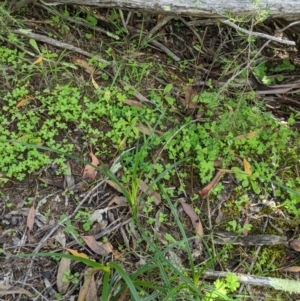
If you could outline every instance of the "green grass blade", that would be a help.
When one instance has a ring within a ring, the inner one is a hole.
[[[136,301],[140,301],[140,298],[133,283],[131,279],[122,267],[121,267],[117,264],[113,262],[111,262],[110,261],[109,266],[115,269],[117,273],[121,276],[126,283],[131,293],[132,298]]]
[[[106,265],[101,264],[95,261],[90,259],[63,253],[59,253],[48,252],[44,253],[38,253],[24,254],[12,255],[8,255],[8,257],[18,258],[23,257],[49,257],[66,258],[79,262],[81,262],[88,266],[93,267],[91,268],[101,269],[103,272],[108,273],[110,272],[110,268]]]
[[[101,301],[108,301],[109,299],[109,291],[110,293],[109,286],[109,273],[104,273],[104,276],[102,286],[102,294]]]

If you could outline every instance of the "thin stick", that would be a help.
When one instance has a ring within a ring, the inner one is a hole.
[[[300,21],[296,21],[291,23],[290,24],[283,28],[279,30],[278,31],[278,32],[282,32],[289,28],[290,27],[294,26],[300,23]]]
[[[98,61],[103,63],[107,65],[111,65],[111,62],[109,62],[103,59],[96,55],[94,55],[82,49],[66,43],[62,42],[60,42],[52,38],[42,35],[31,32],[31,30],[23,29],[13,30],[14,33],[26,36],[33,39],[50,44],[57,47],[64,49],[68,49],[68,50],[83,54],[84,55],[88,57],[95,57]]]
[[[170,50],[165,46],[157,41],[153,39],[149,41],[149,45],[150,44],[158,48],[164,52],[171,57],[174,61],[178,62],[182,60],[177,56]],[[139,33],[140,35],[140,30],[137,29],[131,26],[128,26],[129,31],[133,33]],[[142,32],[142,34],[145,34],[145,32]]]
[[[142,45],[146,44],[159,29],[165,25],[171,20],[174,18],[173,16],[169,15],[170,16],[166,16],[159,21],[146,35],[142,41]]]
[[[255,36],[278,42],[283,44],[295,46],[297,44],[293,41],[287,40],[280,38],[257,32],[253,32],[240,27],[234,23],[228,20],[220,19],[219,21],[224,24],[228,25],[237,30],[249,35],[250,36]]]

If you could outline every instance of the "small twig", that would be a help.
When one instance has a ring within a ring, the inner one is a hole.
[[[294,26],[298,24],[300,24],[300,21],[296,21],[291,23],[290,24],[283,28],[279,30],[278,31],[278,32],[282,32],[289,28],[290,27]]]
[[[180,58],[176,55],[164,45],[159,42],[155,40],[151,40],[149,43],[154,46],[155,46],[160,49],[173,59],[173,60],[177,62],[181,61],[181,58]]]
[[[149,41],[149,45],[150,44],[158,48],[164,52],[169,56],[175,61],[177,62],[182,61],[180,60],[182,59],[177,56],[170,50],[165,46],[157,41],[153,39]],[[141,33],[140,30],[137,29],[131,26],[128,26],[129,31],[133,33]],[[142,34],[145,34],[145,32],[142,32]]]
[[[127,27],[127,26],[131,17],[132,13],[133,12],[129,11],[127,16],[125,24],[126,24],[126,29]]]
[[[250,36],[255,36],[267,39],[271,41],[275,41],[283,44],[295,46],[297,44],[293,41],[287,40],[280,38],[257,32],[253,32],[240,27],[234,23],[228,20],[222,19],[219,20],[219,21],[224,24],[228,25],[237,30],[249,35]]]
[[[254,258],[253,258],[249,268],[248,271],[248,273],[251,273],[252,272],[255,265],[257,261],[257,259],[261,250],[262,246],[263,245],[259,245],[256,250],[254,256]],[[263,233],[265,233],[266,228],[268,224],[268,219],[266,219],[266,223],[265,221],[263,228]],[[244,288],[245,285],[247,285],[243,283],[240,287],[239,290],[239,294],[241,294]]]
[[[57,6],[63,4],[59,2],[50,2],[52,3],[45,2],[42,0],[40,0],[40,2],[47,6]]]
[[[144,45],[148,42],[157,31],[165,25],[171,20],[174,18],[173,16],[169,15],[170,16],[166,16],[159,21],[146,35],[142,41],[141,44]]]
[[[134,91],[135,95],[134,96],[139,100],[142,102],[149,103],[151,103],[151,101],[147,99],[147,98],[137,91],[136,90]],[[117,80],[123,87],[128,86],[130,85],[121,79],[117,79]],[[113,73],[115,77],[118,76],[115,64],[113,63],[112,67]]]
[[[185,21],[185,19],[181,17],[179,17],[179,20],[187,26],[193,33],[196,37],[201,46],[203,45],[203,41],[202,39],[195,29],[194,26],[190,25],[189,22]]]
[[[237,72],[229,79],[227,81],[221,89],[219,89],[218,96],[221,94],[232,81],[246,70],[247,71],[250,67],[252,63],[253,62],[254,62],[257,57],[262,51],[271,41],[269,40],[267,41],[266,41],[264,45],[257,51],[252,60],[248,62],[244,68],[242,68]]]
[[[13,30],[14,33],[26,36],[33,39],[46,43],[47,43],[60,48],[65,49],[79,53],[80,53],[88,57],[95,57],[98,61],[103,63],[107,65],[111,65],[111,62],[109,62],[103,59],[96,55],[94,55],[82,49],[66,43],[62,42],[60,42],[52,38],[42,35],[31,32],[31,30],[23,29]]]
[[[110,227],[106,229],[95,235],[94,236],[94,237],[96,240],[108,235],[109,234],[115,230],[116,230],[121,227],[131,222],[132,219],[130,218],[120,223],[117,223],[114,227]]]

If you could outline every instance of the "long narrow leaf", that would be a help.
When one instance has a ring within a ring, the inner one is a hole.
[[[84,264],[93,268],[101,269],[103,272],[108,273],[110,272],[110,270],[109,266],[101,264],[93,260],[81,257],[63,253],[59,253],[47,252],[45,253],[38,253],[24,254],[12,255],[8,255],[8,257],[18,258],[21,257],[50,257],[67,258],[75,261],[84,263]]]
[[[113,262],[110,262],[109,265],[110,266],[115,269],[117,273],[121,276],[126,283],[131,293],[133,300],[138,301],[140,301],[140,298],[138,294],[132,281],[128,275],[122,267],[121,267],[117,264]]]

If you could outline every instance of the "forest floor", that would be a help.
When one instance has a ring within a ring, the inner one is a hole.
[[[251,16],[230,21],[247,30],[248,34],[213,20],[154,15],[110,9],[100,9],[70,5],[47,6],[37,3],[12,12],[5,1],[0,6],[0,112],[0,300],[69,300],[90,301],[103,300],[299,300],[300,294],[300,173],[300,112],[300,63],[297,47],[287,45],[277,36],[284,25],[275,20],[264,20]],[[283,40],[292,38],[288,31],[283,31]],[[256,37],[256,32],[265,33],[267,38]]]

